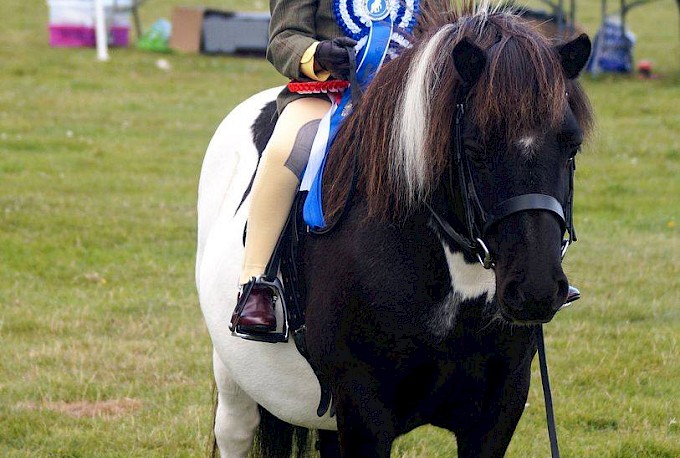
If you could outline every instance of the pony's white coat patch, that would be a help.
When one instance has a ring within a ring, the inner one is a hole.
[[[490,302],[495,298],[496,284],[496,278],[493,270],[485,269],[479,262],[467,263],[461,251],[453,252],[448,245],[442,241],[442,245],[449,272],[452,289],[442,302],[435,307],[429,323],[432,334],[438,338],[444,338],[453,329],[460,306],[464,301],[479,298],[486,294],[486,303]],[[428,225],[433,228],[431,221]]]
[[[495,297],[496,284],[495,273],[490,269],[486,269],[479,263],[470,263],[466,262],[461,252],[453,252],[447,245],[443,245],[451,279],[451,284],[453,289],[460,297],[462,301],[470,299],[478,298],[485,294],[488,303]]]
[[[219,400],[215,421],[217,441],[223,456],[245,456],[257,421],[257,404],[261,405],[274,415],[291,423],[315,429],[336,429],[336,419],[326,415],[320,419],[316,414],[320,390],[318,382],[310,366],[297,350],[292,339],[286,344],[262,344],[232,337],[227,326],[237,298],[238,283],[243,255],[243,232],[252,195],[241,202],[258,162],[258,152],[253,144],[251,126],[267,102],[274,101],[282,88],[274,88],[253,96],[236,107],[219,126],[208,147],[202,169],[199,187],[198,216],[198,240],[196,278],[201,308],[210,334],[215,352],[214,368]],[[281,308],[277,307],[278,321],[282,323]]]
[[[466,262],[462,253],[453,251],[444,243],[443,246],[451,280],[452,289],[442,302],[434,308],[432,317],[429,324],[431,332],[435,337],[444,338],[454,327],[460,305],[466,300],[473,299],[486,295],[486,301],[490,302],[495,296],[495,275],[493,271],[485,269],[478,263],[471,264]]]

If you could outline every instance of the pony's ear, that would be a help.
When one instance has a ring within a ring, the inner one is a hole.
[[[566,75],[570,79],[575,79],[587,63],[591,50],[591,42],[588,36],[584,33],[573,40],[557,47],[557,51]]]
[[[484,69],[486,62],[486,57],[484,51],[464,37],[454,48],[452,52],[455,68],[465,83],[472,84],[476,82]]]

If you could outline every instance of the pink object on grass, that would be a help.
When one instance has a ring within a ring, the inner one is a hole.
[[[49,44],[53,47],[96,47],[96,34],[95,27],[67,25],[55,25],[53,24],[49,26],[50,37]],[[109,30],[109,38],[108,42],[109,46],[128,47],[128,38],[129,28],[122,26],[112,26]]]

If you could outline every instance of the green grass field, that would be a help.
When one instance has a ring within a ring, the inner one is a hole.
[[[263,59],[151,54],[130,49],[112,49],[110,62],[97,63],[94,49],[53,49],[48,46],[46,3],[1,0],[0,67],[0,408],[0,457],[185,457],[202,455],[211,425],[211,347],[199,309],[193,282],[196,188],[203,154],[214,129],[228,111],[251,93],[284,82]],[[580,158],[577,171],[576,218],[579,239],[566,260],[566,271],[585,297],[545,328],[562,452],[564,457],[655,458],[680,457],[680,246],[677,229],[680,216],[680,59],[678,10],[673,0],[663,0],[632,11],[628,22],[637,36],[636,59],[649,58],[660,77],[654,80],[620,77],[585,78],[597,114],[597,130]],[[548,457],[549,451],[537,368],[526,409],[508,453],[509,457]],[[450,457],[456,446],[450,434],[425,426],[398,440],[393,457]],[[199,0],[148,0],[141,13],[146,25],[169,15],[173,4],[201,4]],[[578,18],[592,35],[597,28],[599,1],[578,1]],[[211,3],[220,8],[263,9],[267,5],[240,0]],[[157,68],[159,57],[171,63],[170,71]]]

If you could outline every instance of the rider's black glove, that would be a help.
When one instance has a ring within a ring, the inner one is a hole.
[[[322,69],[329,71],[335,76],[340,77],[345,77],[349,74],[350,64],[347,47],[353,48],[358,43],[354,40],[347,37],[340,37],[332,40],[325,40],[320,42],[315,51],[314,60]],[[350,52],[354,52],[351,48]]]

